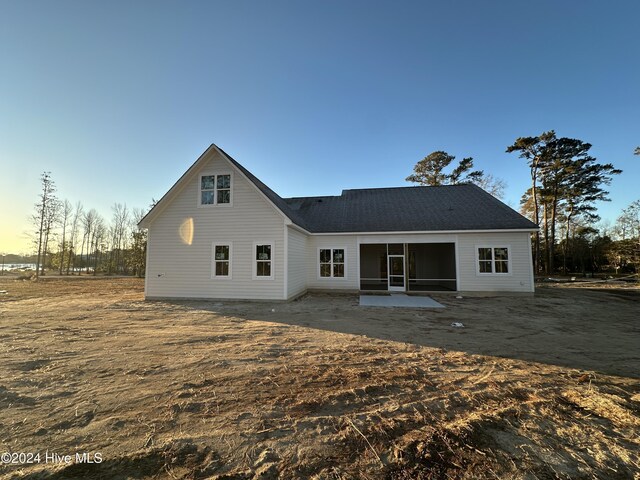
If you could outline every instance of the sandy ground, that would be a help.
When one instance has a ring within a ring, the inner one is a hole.
[[[23,452],[33,457],[2,456],[1,478],[200,478],[241,479],[264,478],[370,479],[501,478],[640,478],[640,294],[639,289],[542,287],[534,297],[504,296],[458,299],[449,295],[434,295],[445,310],[390,309],[358,306],[357,296],[308,295],[292,303],[206,302],[144,302],[140,279],[47,279],[38,283],[0,279],[0,330],[0,452]],[[83,453],[89,458],[101,463],[81,463]],[[453,321],[464,323],[464,328],[450,327]]]

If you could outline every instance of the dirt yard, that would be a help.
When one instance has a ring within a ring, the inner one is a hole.
[[[251,479],[255,478],[376,479],[504,478],[541,479],[640,479],[640,293],[639,289],[542,287],[534,297],[502,296],[457,299],[450,295],[435,295],[444,310],[389,309],[357,306],[357,296],[308,295],[292,303],[204,302],[144,302],[140,279],[46,279],[37,283],[0,277],[0,330],[0,477],[7,478],[51,479],[58,478],[184,478]],[[451,322],[463,322],[465,328],[452,328]]]

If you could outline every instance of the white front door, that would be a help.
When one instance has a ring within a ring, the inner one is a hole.
[[[405,291],[405,267],[404,255],[388,255],[388,291]]]

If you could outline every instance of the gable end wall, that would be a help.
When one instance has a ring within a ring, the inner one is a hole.
[[[228,161],[213,151],[207,161],[188,179],[187,183],[153,221],[149,228],[146,289],[147,298],[277,299],[282,300],[285,295],[285,258],[284,219]],[[198,207],[199,183],[200,175],[229,173],[233,171],[233,206]],[[254,245],[256,241],[274,241],[273,263],[274,280],[253,279]],[[212,245],[214,241],[228,242],[232,244],[232,279],[212,278]],[[192,243],[188,243],[191,223],[193,227]]]

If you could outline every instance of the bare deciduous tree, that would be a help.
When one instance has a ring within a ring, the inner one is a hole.
[[[71,225],[70,246],[70,254],[68,254],[66,272],[68,276],[72,268],[75,272],[75,265],[77,250],[77,243],[78,235],[83,214],[83,209],[82,204],[78,201],[76,204]]]
[[[43,264],[42,257],[45,235],[45,231],[47,226],[47,221],[50,216],[49,211],[52,203],[56,202],[55,195],[56,188],[50,172],[44,172],[41,176],[41,185],[42,189],[39,197],[39,201],[36,205],[36,213],[33,218],[37,226],[36,235],[37,252],[36,269],[35,275],[38,279]]]
[[[59,250],[59,274],[62,275],[64,266],[65,252],[70,249],[67,243],[66,232],[69,221],[73,211],[72,205],[69,201],[65,199],[61,205],[60,216],[60,220],[62,228],[62,236],[60,245]]]

